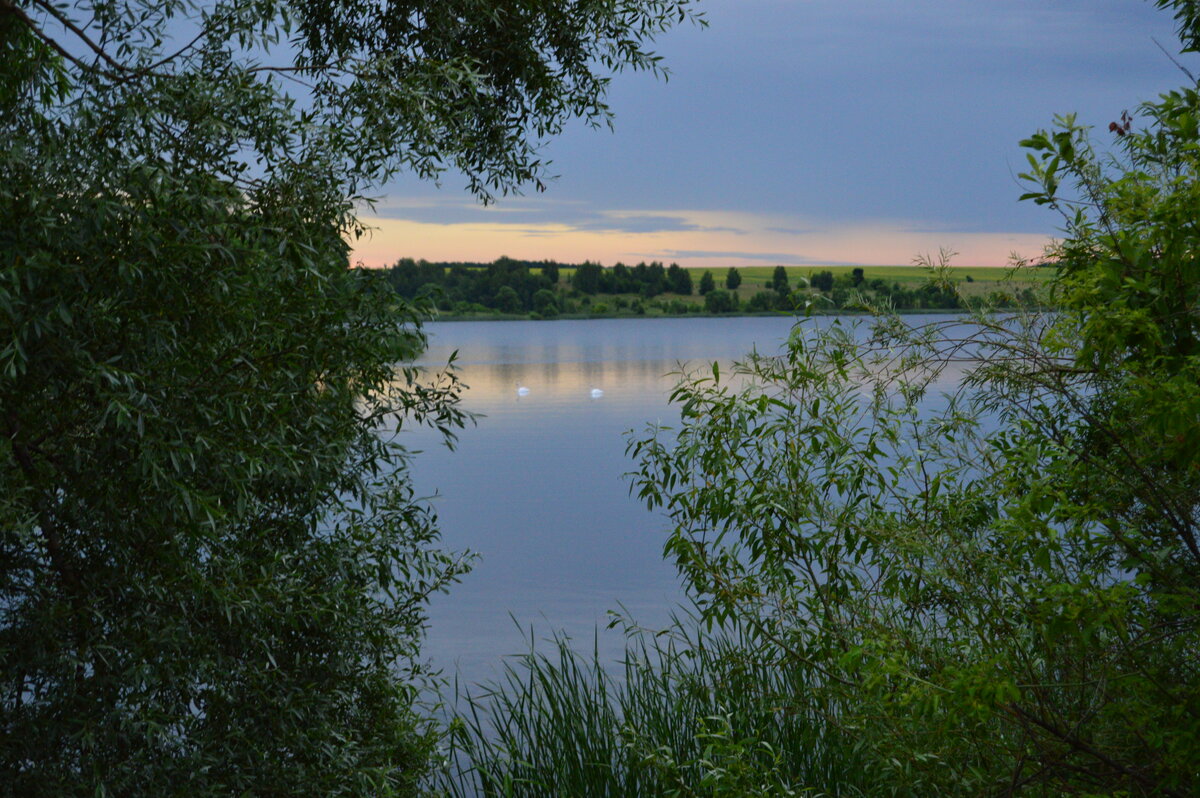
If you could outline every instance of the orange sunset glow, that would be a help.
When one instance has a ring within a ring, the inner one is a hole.
[[[651,214],[657,218],[677,219],[683,229],[628,231],[615,224],[611,229],[581,228],[567,223],[506,221],[503,213],[495,213],[496,220],[441,223],[375,216],[363,217],[371,232],[353,244],[352,261],[370,267],[385,267],[404,257],[441,261],[489,262],[502,255],[525,260],[553,260],[568,264],[590,260],[606,264],[652,260],[676,262],[687,268],[760,265],[853,264],[897,265],[911,262],[916,256],[946,248],[958,253],[953,262],[958,266],[1007,266],[1013,254],[1030,258],[1040,254],[1050,239],[1033,233],[923,231],[895,223],[813,226],[778,217],[732,212],[667,211]],[[611,214],[615,222],[637,216],[636,211]]]

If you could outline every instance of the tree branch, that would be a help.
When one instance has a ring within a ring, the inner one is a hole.
[[[90,38],[87,33],[53,5],[45,0],[31,0],[32,3],[53,17],[68,30],[72,32],[78,38],[105,63],[118,72],[130,72],[135,71],[111,57],[104,49]],[[28,24],[36,29],[36,23],[24,13],[17,10],[18,14],[24,18]],[[45,34],[38,29],[43,38],[48,38]],[[72,62],[79,63],[76,59],[72,58]]]
[[[1011,714],[1022,720],[1047,732],[1057,739],[1068,744],[1075,750],[1099,761],[1114,771],[1130,778],[1154,792],[1172,798],[1184,798],[1183,794],[1164,787],[1145,775],[1125,766],[1092,747],[1074,735],[1064,731],[1024,709],[1020,705],[1013,703],[1006,707]]]
[[[85,71],[96,72],[111,77],[117,77],[114,73],[99,69],[94,65],[86,63],[68,51],[55,39],[46,34],[32,18],[27,15],[24,11],[7,0],[0,0],[0,13],[12,15],[22,22],[35,36],[65,59]]]

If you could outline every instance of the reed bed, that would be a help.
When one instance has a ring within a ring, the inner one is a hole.
[[[561,636],[508,661],[500,679],[472,692],[457,689],[444,762],[433,792],[451,798],[542,796],[691,796],[746,795],[783,796],[850,796],[864,794],[862,753],[854,741],[828,721],[838,713],[808,676],[798,669],[762,664],[771,660],[741,635],[705,633],[678,622],[669,634],[630,631],[623,659],[610,670],[601,662],[595,644],[590,655],[580,654]]]

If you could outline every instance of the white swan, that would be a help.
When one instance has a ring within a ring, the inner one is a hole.
[[[604,390],[597,388],[592,388],[590,392],[590,397],[594,399],[601,398],[604,394]]]
[[[519,384],[519,383],[515,383],[516,387],[516,394],[519,396],[523,396],[528,395],[530,391],[528,387]]]

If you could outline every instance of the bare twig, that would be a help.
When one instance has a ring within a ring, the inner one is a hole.
[[[1197,81],[1193,74],[1176,59],[1155,37],[1151,37],[1152,40],[1174,65],[1178,68],[1194,83]]]

